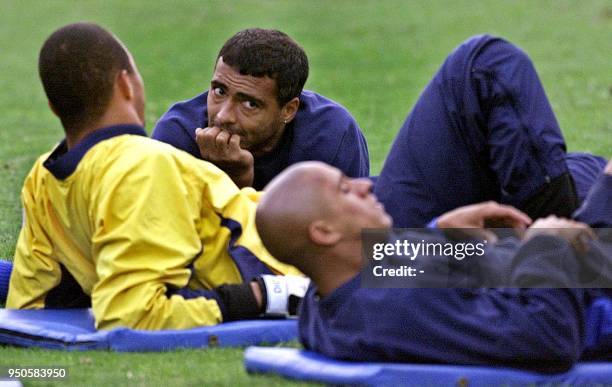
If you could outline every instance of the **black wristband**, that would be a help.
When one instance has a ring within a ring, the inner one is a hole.
[[[519,208],[533,219],[543,218],[549,215],[555,215],[568,218],[571,217],[572,213],[578,208],[579,202],[577,195],[574,181],[570,173],[566,172],[543,186],[522,204]]]
[[[260,289],[262,297],[262,313],[266,311],[268,302],[267,288],[263,279],[261,275],[253,279],[253,281],[256,281]]]
[[[254,295],[249,282],[246,283],[233,285],[222,285],[215,289],[225,306],[226,313],[224,316],[224,321],[230,321],[250,319],[256,318],[260,316],[261,310],[258,306],[257,301]]]

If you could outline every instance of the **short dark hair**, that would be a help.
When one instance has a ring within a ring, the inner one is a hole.
[[[49,36],[41,48],[39,58],[39,73],[46,95],[66,130],[74,130],[80,128],[97,119],[105,112],[112,97],[115,75],[121,70],[133,71],[126,49],[112,34],[100,26],[89,23],[75,23],[60,28]]]
[[[283,106],[292,99],[299,96],[307,79],[309,70],[307,56],[303,49],[292,39],[282,31],[256,28],[241,30],[230,38],[221,49],[217,58],[222,57],[224,63],[238,70],[241,74],[259,77],[267,76],[277,81],[277,100],[280,106]]]

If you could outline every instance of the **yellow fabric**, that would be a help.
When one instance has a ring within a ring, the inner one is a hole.
[[[219,323],[223,319],[217,301],[201,297],[187,300],[179,296],[166,297],[167,286],[211,289],[226,283],[239,283],[243,281],[237,267],[228,253],[230,230],[221,226],[222,217],[232,219],[242,226],[242,234],[235,245],[246,247],[277,274],[299,274],[296,269],[278,262],[264,248],[255,230],[254,219],[257,194],[251,189],[239,190],[227,175],[212,164],[194,158],[165,144],[141,136],[121,135],[100,142],[89,149],[72,174],[62,181],[57,179],[42,165],[49,155],[43,155],[36,163],[26,179],[22,192],[25,220],[18,241],[7,303],[8,308],[44,308],[46,294],[58,284],[61,278],[60,263],[67,268],[87,294],[91,295],[93,310],[99,330],[124,326],[140,329],[181,329]],[[188,266],[193,263],[194,277]]]

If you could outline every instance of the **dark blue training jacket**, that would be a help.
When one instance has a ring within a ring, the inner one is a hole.
[[[289,165],[302,161],[317,160],[337,167],[350,177],[365,177],[369,175],[369,157],[366,141],[357,123],[345,108],[333,101],[311,91],[303,91],[300,96],[300,107],[295,117],[286,127],[285,132],[277,148],[270,154],[255,160],[255,173],[253,187],[259,191],[274,177]],[[208,126],[207,98],[208,91],[191,99],[176,103],[158,121],[153,131],[152,138],[168,143],[191,154],[196,157],[201,158],[195,138],[195,130],[199,127],[204,128]]]
[[[334,358],[367,361],[413,362],[510,366],[546,372],[560,371],[569,368],[581,355],[584,349],[584,328],[585,308],[592,298],[606,293],[605,289],[379,289],[361,288],[361,276],[357,276],[325,297],[320,298],[314,285],[309,289],[301,306],[299,326],[300,339],[306,348]],[[558,287],[571,286],[580,274],[581,258],[566,241],[552,236],[539,236],[522,245],[517,243],[512,257],[497,247],[491,247],[481,259],[499,262],[488,265],[492,270],[497,266],[511,269],[509,274],[516,283],[548,281]],[[612,227],[612,176],[601,175],[575,217],[599,227]],[[612,254],[612,241],[608,232],[608,238],[593,243],[592,252],[607,261],[608,276]],[[563,268],[549,264],[563,262]]]

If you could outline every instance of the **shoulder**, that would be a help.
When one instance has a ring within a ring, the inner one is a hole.
[[[161,117],[156,124],[151,137],[157,139],[162,139],[170,133],[174,135],[177,130],[184,129],[192,130],[205,124],[207,115],[207,91],[192,98],[173,104]]]
[[[198,185],[222,179],[225,175],[220,169],[213,164],[199,159],[182,150],[178,149],[171,145],[142,136],[128,136],[114,138],[98,145],[100,149],[96,152],[98,161],[92,160],[94,165],[105,166],[109,170],[114,171],[109,176],[125,175],[129,175],[129,179],[158,180],[166,178],[165,185],[170,185],[168,178],[177,178],[179,182],[187,178],[192,184]]]
[[[323,123],[329,125],[329,129],[335,131],[346,131],[350,125],[356,125],[355,120],[347,109],[339,103],[312,91],[304,90],[300,96],[300,107],[296,116],[296,126],[313,127],[312,123]]]
[[[51,173],[44,167],[44,162],[48,159],[52,152],[53,151],[49,151],[39,156],[25,178],[22,190],[22,193],[29,192],[34,192],[42,185],[42,181]]]
[[[303,91],[300,98],[300,107],[294,121],[294,145],[308,153],[314,152],[324,154],[328,157],[334,157],[335,153],[345,137],[352,137],[363,138],[363,135],[357,123],[348,110],[338,103],[319,94],[309,91]],[[310,155],[309,157],[318,157]]]
[[[355,120],[345,107],[330,99],[311,91],[303,91],[300,98],[301,104],[293,125],[293,143],[292,161],[317,160],[336,166],[350,176],[367,176],[369,172],[369,166],[367,145],[365,137]]]
[[[169,166],[183,164],[196,161],[195,159],[187,153],[172,146],[143,136],[127,135],[122,135],[110,139],[97,144],[86,156],[83,160],[85,167],[90,166],[92,171],[96,170],[96,173],[103,174],[109,173],[109,176],[138,172],[147,173],[155,173],[155,170],[163,166]]]

